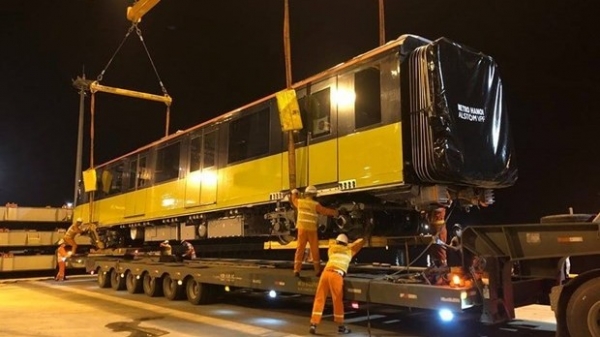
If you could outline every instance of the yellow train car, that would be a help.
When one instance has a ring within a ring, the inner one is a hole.
[[[354,236],[371,235],[388,236],[415,233],[428,221],[421,213],[436,207],[448,207],[453,204],[463,207],[493,203],[492,190],[513,185],[517,176],[501,82],[494,59],[444,38],[432,41],[411,35],[404,36],[294,85],[304,127],[294,134],[296,161],[296,179],[299,189],[313,184],[319,188],[319,199],[323,204],[350,210],[349,215],[339,221],[321,219],[322,235],[326,236],[342,231]],[[174,239],[200,240],[247,237],[276,238],[284,243],[294,238],[294,212],[289,203],[288,133],[282,131],[275,94],[173,135],[96,167],[97,184],[95,192],[82,193],[74,215],[97,224],[102,239],[107,247]]]

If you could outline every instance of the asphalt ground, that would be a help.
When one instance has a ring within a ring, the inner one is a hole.
[[[67,282],[57,282],[50,279],[4,280],[0,282],[0,336],[121,336],[138,337],[171,336],[251,336],[274,337],[308,336],[308,322],[313,298],[293,296],[275,299],[270,299],[260,293],[248,294],[230,294],[217,304],[195,306],[186,301],[169,301],[163,297],[151,298],[144,295],[98,288],[95,278],[87,276],[71,276]],[[554,337],[555,324],[552,312],[547,306],[530,306],[517,309],[517,319],[511,323],[492,327],[482,326],[472,319],[465,316],[451,323],[440,323],[431,315],[420,312],[408,312],[395,308],[375,306],[362,306],[358,309],[348,309],[346,313],[346,323],[352,330],[351,336],[475,337]],[[337,336],[337,327],[332,321],[330,305],[318,330],[320,336]]]

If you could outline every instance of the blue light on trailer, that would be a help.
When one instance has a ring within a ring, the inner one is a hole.
[[[442,309],[438,312],[440,319],[444,322],[449,322],[453,320],[454,316],[453,312],[447,309]]]

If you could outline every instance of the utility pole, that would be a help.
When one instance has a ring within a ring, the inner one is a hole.
[[[289,0],[284,0],[284,23],[283,32],[284,52],[286,76],[286,88],[290,89],[292,85],[291,57],[290,44],[289,13]],[[296,166],[294,134],[294,130],[288,130],[288,152],[289,186],[290,190],[296,188]]]
[[[79,75],[76,80],[73,81],[73,86],[79,90],[79,94],[80,98],[79,103],[79,114],[78,131],[77,146],[76,161],[75,176],[74,189],[73,208],[77,204],[78,194],[79,181],[81,180],[82,164],[83,131],[84,121],[85,92],[89,87],[91,81],[85,79],[85,71],[80,78]]]
[[[379,0],[379,45],[384,45],[385,43],[385,21],[384,4],[384,0]]]

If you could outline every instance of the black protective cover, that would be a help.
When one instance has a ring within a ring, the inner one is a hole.
[[[409,65],[410,109],[412,162],[416,176],[424,182],[445,183],[491,188],[512,186],[517,181],[517,170],[511,137],[507,110],[503,95],[502,83],[495,61],[490,57],[444,38],[440,38],[432,43],[415,49],[408,59]]]

